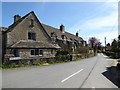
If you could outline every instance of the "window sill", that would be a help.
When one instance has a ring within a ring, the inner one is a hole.
[[[32,55],[29,57],[40,57],[38,56],[42,57],[44,55]]]

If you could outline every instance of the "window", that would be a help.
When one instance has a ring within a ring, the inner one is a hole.
[[[55,43],[56,39],[56,36],[54,32],[52,34],[51,32],[51,37],[52,41],[54,41]]]
[[[30,27],[33,27],[34,25],[34,20],[30,19]]]
[[[39,49],[35,49],[35,55],[39,55]]]
[[[13,53],[15,57],[19,57],[19,50],[15,49],[14,48]]]
[[[39,55],[42,56],[43,56],[43,50],[39,50]]]
[[[35,50],[31,50],[31,55],[35,55]]]
[[[53,55],[53,49],[49,50],[51,51],[51,55]]]
[[[43,56],[43,50],[37,49],[32,49],[31,51],[31,55],[36,55],[39,56],[37,55]]]
[[[64,35],[61,36],[63,40],[67,40],[67,37]]]
[[[36,40],[36,33],[30,32],[28,32],[28,39],[31,40]]]

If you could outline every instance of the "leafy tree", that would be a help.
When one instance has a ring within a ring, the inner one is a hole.
[[[107,46],[110,46],[110,43],[108,43]]]
[[[101,46],[101,44],[99,40],[100,39],[94,38],[96,37],[92,37],[89,39],[89,43],[93,49],[95,47]]]
[[[99,40],[100,39],[94,38],[96,37],[91,37],[89,40],[89,46],[90,44],[94,51],[94,55],[96,53],[97,49],[101,50],[101,44]]]
[[[113,52],[117,52],[118,50],[118,44],[116,40],[114,39],[111,45],[111,48]]]
[[[111,46],[109,42],[106,46],[106,51],[111,51]]]
[[[118,40],[120,40],[120,34],[118,37]]]

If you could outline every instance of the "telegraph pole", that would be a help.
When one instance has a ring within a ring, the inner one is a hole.
[[[106,36],[105,38],[105,53],[106,51]]]

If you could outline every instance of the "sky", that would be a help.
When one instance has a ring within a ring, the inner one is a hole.
[[[114,38],[117,38],[118,34],[118,2],[109,2],[103,1],[105,2],[2,2],[2,25],[3,27],[7,27],[12,24],[13,24],[14,16],[14,15],[18,14],[21,16],[23,16],[32,11],[34,11],[40,22],[54,27],[57,28],[62,24],[65,26],[65,31],[75,34],[77,32],[78,32],[80,37],[81,37],[85,40],[88,41],[90,37],[95,37],[99,39],[103,46],[104,44],[104,38],[106,37],[107,42],[111,43]]]

